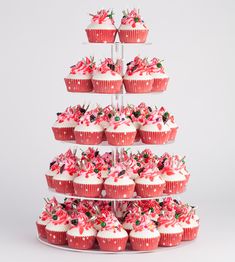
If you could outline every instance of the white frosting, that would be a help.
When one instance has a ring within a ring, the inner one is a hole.
[[[121,133],[126,132],[135,132],[136,130],[135,126],[130,122],[130,125],[129,126],[124,124],[120,125],[115,129],[114,130],[114,126],[110,126],[105,130],[108,132],[123,132]]]
[[[61,224],[55,225],[51,222],[46,225],[46,229],[53,231],[60,232],[67,232],[69,228],[69,224],[63,225],[65,224]]]
[[[155,79],[163,79],[168,78],[167,74],[163,73],[155,72],[157,73],[151,73],[151,76]]]
[[[186,180],[185,176],[178,172],[173,173],[175,174],[169,175],[168,175],[164,173],[161,175],[162,177],[165,181],[170,181],[168,182],[173,181],[182,181]]]
[[[76,126],[74,131],[90,132],[103,132],[103,127],[101,125],[97,124],[90,123],[89,126],[88,126],[84,124],[80,124]]]
[[[53,177],[54,180],[69,181],[75,180],[73,179],[75,178],[77,174],[75,173],[74,175],[70,175],[67,171],[63,171],[65,172],[62,172],[62,174],[58,174]]]
[[[130,185],[134,184],[134,181],[127,176],[124,177],[117,180],[119,181],[115,182],[113,177],[110,177],[105,180],[104,184],[109,185]]]
[[[127,24],[121,24],[118,30],[147,30],[147,28],[141,23],[136,23],[136,27],[133,28],[131,25]]]
[[[81,184],[101,184],[103,183],[103,179],[99,179],[97,176],[98,175],[92,175],[87,178],[85,175],[86,174],[83,174],[78,176],[74,179],[74,183]]]
[[[107,178],[108,176],[109,171],[108,170],[105,170],[101,171],[101,177],[103,178]]]
[[[133,224],[129,222],[128,224],[128,222],[124,222],[122,225],[124,229],[128,230],[132,230],[133,228]]]
[[[132,230],[130,233],[130,237],[143,238],[156,238],[160,236],[160,234],[158,230],[156,228],[152,231],[149,230],[145,228],[143,230],[139,231]]]
[[[94,228],[84,229],[82,233],[83,234],[80,234],[79,229],[75,227],[67,231],[67,234],[71,236],[96,236],[97,232]]]
[[[140,184],[155,185],[161,185],[165,183],[165,181],[160,177],[162,176],[156,176],[152,179],[154,180],[152,182],[149,178],[141,177],[143,178],[138,178],[135,180],[136,184]]]
[[[57,171],[55,170],[53,171],[49,169],[45,175],[49,176],[53,176],[52,177],[57,174]]]
[[[133,126],[134,125],[136,129],[140,129],[141,125],[139,122],[133,122]]]
[[[152,80],[153,78],[151,75],[144,72],[140,75],[140,73],[138,72],[136,73],[135,73],[131,75],[129,75],[125,74],[124,77],[125,80]]]
[[[113,232],[113,230],[107,230],[99,231],[97,235],[97,237],[106,238],[123,238],[128,236],[127,232],[123,229],[119,230],[121,231],[116,230],[116,232]]]
[[[178,224],[175,224],[172,228],[172,226],[165,227],[164,225],[158,227],[159,234],[160,233],[182,233],[183,231],[182,227]]]
[[[45,220],[40,220],[42,219],[38,218],[37,223],[41,225],[46,225],[51,221],[49,219]]]
[[[90,23],[87,28],[88,29],[92,29],[97,30],[95,29],[101,30],[99,29],[106,30],[115,30],[116,28],[113,24],[109,23],[111,24],[102,24],[94,23]]]
[[[84,74],[81,72],[82,73],[70,74],[67,76],[67,79],[79,79],[84,80],[91,79],[92,75],[88,73]]]
[[[196,219],[190,219],[190,223],[188,224],[185,222],[179,222],[182,228],[192,228],[200,226],[199,225],[199,224]]]
[[[162,129],[160,130],[158,129],[157,124],[147,124],[142,126],[141,125],[140,130],[146,131],[157,132],[169,132],[170,130],[169,126],[165,124],[162,125]]]
[[[177,124],[170,121],[167,121],[166,125],[170,127],[168,128],[178,128],[178,125]]]
[[[100,125],[105,129],[109,126],[109,122],[107,121],[102,121],[101,123],[100,121]]]
[[[122,80],[122,76],[116,72],[113,73],[115,73],[114,75],[110,72],[112,71],[107,71],[106,73],[102,73],[98,71],[95,71],[92,77],[93,80]]]
[[[53,125],[53,127],[59,128],[70,127],[76,127],[78,123],[72,119],[68,120],[70,121],[65,120],[65,121],[60,123],[56,121]]]

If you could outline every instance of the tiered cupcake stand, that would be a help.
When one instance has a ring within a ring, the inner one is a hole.
[[[64,194],[55,192],[53,189],[48,189],[48,193],[52,195],[61,197],[66,198],[73,198],[81,200],[89,200],[110,201],[112,204],[112,209],[115,214],[116,208],[118,202],[125,201],[130,201],[145,200],[156,199],[156,197],[142,198],[141,197],[135,198],[135,197],[127,199],[109,199],[104,197],[96,198],[80,197],[72,195]],[[144,95],[152,95],[161,94],[158,92],[131,94],[126,93],[124,88],[122,88],[121,92],[117,94],[101,94],[90,92],[84,93],[80,93],[80,95],[91,96],[93,95],[98,97],[102,95],[108,96],[110,100],[112,105],[117,106],[123,106],[125,95],[128,100],[128,96],[134,95],[134,96],[138,95],[144,98]],[[111,43],[92,43],[86,42],[82,44],[88,45],[92,45],[94,47],[97,45],[106,45],[111,47],[111,58],[115,60],[117,59],[121,59],[124,65],[124,49],[125,45],[134,46],[135,44],[124,44],[119,42]],[[67,246],[55,245],[50,243],[45,239],[37,235],[37,239],[42,243],[48,246],[63,250],[76,252],[95,253],[118,253],[116,252],[104,251],[100,250],[98,246],[96,246],[91,250],[85,250],[73,249]],[[112,149],[113,159],[113,163],[115,164],[116,154],[122,154],[124,147],[120,146],[113,146],[108,144],[107,141],[105,141],[98,145],[94,145],[95,148],[103,148]],[[168,248],[163,247],[159,247],[155,250],[147,251],[136,251],[131,249],[128,244],[125,251],[118,252],[119,254],[128,253],[158,252],[169,250]],[[147,148],[151,148],[163,146],[163,147],[167,144],[159,145],[148,145],[141,142],[135,142],[132,146],[128,146],[128,148],[139,149],[144,147]],[[63,141],[64,144],[69,144],[72,149],[78,148],[85,149],[92,146],[80,145],[76,144],[75,141]],[[180,246],[172,247],[169,249],[182,247],[191,243],[191,241],[185,241],[179,245]],[[175,195],[167,195],[176,198],[179,194]],[[151,45],[151,43],[142,43],[142,45]],[[162,197],[158,197],[158,199],[165,198],[164,194]],[[141,43],[136,44],[140,46]],[[166,143],[171,144],[172,142]]]

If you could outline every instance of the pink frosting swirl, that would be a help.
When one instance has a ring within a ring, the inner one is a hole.
[[[56,122],[61,123],[72,120],[76,122],[78,122],[79,118],[83,115],[86,110],[82,107],[79,104],[78,106],[70,107],[66,108],[66,109],[63,113],[59,113],[57,114],[57,118]]]
[[[173,155],[175,156],[169,156],[164,160],[163,167],[162,166],[161,171],[162,175],[163,173],[167,175],[172,175],[178,172],[182,173],[182,170],[185,169],[185,165],[184,158],[186,157],[181,158],[177,155]]]
[[[101,231],[113,231],[114,233],[123,229],[123,227],[113,213],[108,211],[105,213],[103,212],[99,219],[98,219],[101,226]]]
[[[66,211],[62,209],[59,209],[52,215],[51,222],[52,223],[55,225],[65,225],[69,223],[69,217]]]
[[[144,26],[144,20],[143,22],[142,18],[139,13],[139,10],[135,9],[134,9],[129,12],[127,9],[127,11],[123,11],[123,18],[121,20],[121,24],[124,25],[130,25],[134,28],[138,25],[136,24],[141,24],[146,28],[145,24]]]
[[[121,163],[117,164],[115,166],[111,167],[110,172],[108,175],[109,178],[114,178],[114,182],[116,182],[120,179],[122,179],[128,177],[130,178],[133,173],[126,169],[125,165],[124,165]]]
[[[114,63],[114,61],[110,58],[105,58],[97,68],[96,70],[101,73],[104,74],[108,72],[110,72],[112,75],[121,74],[122,64],[121,66],[121,61],[119,60],[118,59],[116,63]]]
[[[148,66],[150,73],[158,73],[165,74],[164,67],[163,67],[161,62],[162,62],[161,60],[157,58],[153,58],[150,62]]]
[[[88,74],[92,74],[95,69],[95,66],[94,57],[89,57],[91,58],[85,57],[75,65],[71,66],[70,74],[81,74],[83,75]]]
[[[89,15],[92,16],[92,23],[101,24],[112,24],[113,26],[114,22],[113,15],[113,11],[110,12],[109,10],[102,9],[96,12],[98,13],[94,15],[92,14]]]
[[[165,211],[164,213],[159,216],[158,220],[159,226],[163,226],[167,228],[170,227],[174,227],[177,223],[178,225],[178,223],[175,217],[175,212]]]
[[[101,174],[99,169],[90,162],[87,162],[83,168],[78,172],[78,176],[80,176],[84,175],[86,179],[87,178],[95,176],[99,179],[101,179]]]
[[[142,230],[146,229],[152,232],[156,229],[156,226],[154,222],[150,219],[148,215],[144,214],[138,216],[136,221],[133,225],[134,231],[138,232],[139,231],[144,231]]]
[[[120,126],[130,126],[132,123],[131,119],[126,117],[124,113],[116,113],[110,120],[109,125],[113,127],[115,129],[116,129]]]
[[[70,223],[70,229],[75,228],[79,231],[80,234],[83,234],[84,231],[87,230],[91,229],[93,226],[87,215],[83,213],[76,213],[71,216]]]
[[[145,73],[148,74],[150,74],[148,67],[148,62],[146,58],[143,59],[138,56],[136,56],[133,61],[132,61],[127,64],[127,68],[126,73],[129,77],[130,76],[137,73],[137,74],[142,75]]]
[[[78,122],[78,125],[85,125],[87,126],[100,124],[101,120],[99,113],[100,113],[99,109],[97,107],[96,109],[90,110],[86,112],[83,116],[81,116]]]
[[[155,177],[159,177],[159,179],[163,180],[160,175],[161,174],[158,169],[156,165],[157,164],[153,164],[151,163],[149,164],[144,166],[144,170],[140,173],[140,178],[150,179],[149,180],[153,182]]]

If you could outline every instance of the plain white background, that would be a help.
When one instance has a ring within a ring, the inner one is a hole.
[[[1,1],[0,10],[0,55],[1,119],[0,140],[1,162],[0,257],[2,261],[82,260],[93,261],[110,260],[117,261],[130,259],[129,255],[96,255],[65,252],[44,246],[37,242],[34,222],[42,208],[44,196],[48,196],[44,175],[50,160],[57,154],[66,150],[66,145],[54,141],[50,128],[55,118],[55,113],[77,103],[94,102],[105,104],[105,98],[67,93],[63,80],[72,64],[85,55],[95,55],[98,59],[110,55],[109,47],[81,45],[86,40],[85,29],[89,22],[88,13],[93,12],[103,7],[114,9],[116,25],[119,25],[122,9],[139,7],[144,18],[150,29],[149,38],[153,45],[127,47],[125,53],[127,60],[138,54],[149,57],[156,56],[165,60],[165,66],[171,79],[167,93],[152,97],[143,97],[129,96],[129,102],[140,102],[144,100],[152,104],[164,105],[174,113],[180,128],[175,144],[157,148],[155,152],[160,154],[166,151],[187,155],[187,164],[192,174],[190,184],[182,199],[190,203],[199,205],[201,224],[200,234],[197,240],[184,247],[165,249],[160,252],[131,256],[135,260],[194,261],[205,258],[211,261],[229,260],[234,244],[234,211],[235,191],[234,144],[234,67],[235,55],[234,48],[235,2],[231,0],[218,0],[138,1],[93,1],[89,0],[83,1],[74,0],[62,1],[49,0],[33,1],[28,0],[16,1]]]

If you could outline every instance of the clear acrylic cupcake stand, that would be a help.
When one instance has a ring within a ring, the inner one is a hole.
[[[65,245],[55,245],[50,243],[45,239],[37,235],[37,238],[42,244],[59,249],[68,251],[90,253],[111,253],[120,254],[127,253],[131,254],[135,253],[158,252],[165,250],[170,250],[166,247],[159,247],[155,250],[147,251],[138,251],[132,250],[128,242],[127,246],[125,251],[117,252],[104,251],[100,250],[96,243],[94,248],[90,250],[85,250],[73,249]],[[147,198],[135,197],[127,199],[112,199],[103,197],[97,198],[80,197],[72,195],[66,194],[57,193],[52,189],[48,189],[48,193],[57,196],[65,198],[74,198],[82,200],[92,200],[107,201],[112,202],[112,207],[114,214],[116,211],[116,206],[117,202],[126,201],[150,200],[153,199],[161,199],[167,196],[170,196],[176,198],[182,194],[172,195],[164,195],[160,197],[151,197]],[[126,93],[123,85],[121,92],[117,94],[103,94],[91,92],[83,93],[76,93],[76,95],[91,95],[100,96],[102,95],[109,96],[111,101],[111,105],[116,106],[114,107],[120,106],[120,107],[124,106],[124,96],[137,95],[143,97],[143,95],[158,95],[162,92],[140,93]],[[118,42],[112,43],[94,43],[84,42],[81,44],[95,46],[102,45],[106,45],[111,47],[111,58],[115,60],[119,59],[124,63],[124,46],[147,45],[152,45],[149,42],[145,43],[140,43],[126,44]],[[112,149],[113,161],[114,165],[118,154],[121,156],[124,148],[134,148],[136,149],[145,147],[146,148],[154,148],[170,144],[174,142],[169,142],[163,145],[145,144],[141,142],[135,142],[133,145],[124,147],[122,146],[114,146],[110,145],[105,141],[98,145],[93,145],[93,146],[97,148],[103,148]],[[76,144],[75,141],[62,141],[62,142],[70,145],[70,147],[75,148],[85,149],[92,146],[92,145],[84,145]],[[178,248],[184,246],[188,245],[193,241],[182,241],[181,244],[175,247],[170,247],[170,249]],[[122,66],[122,73],[124,73],[123,70]]]

